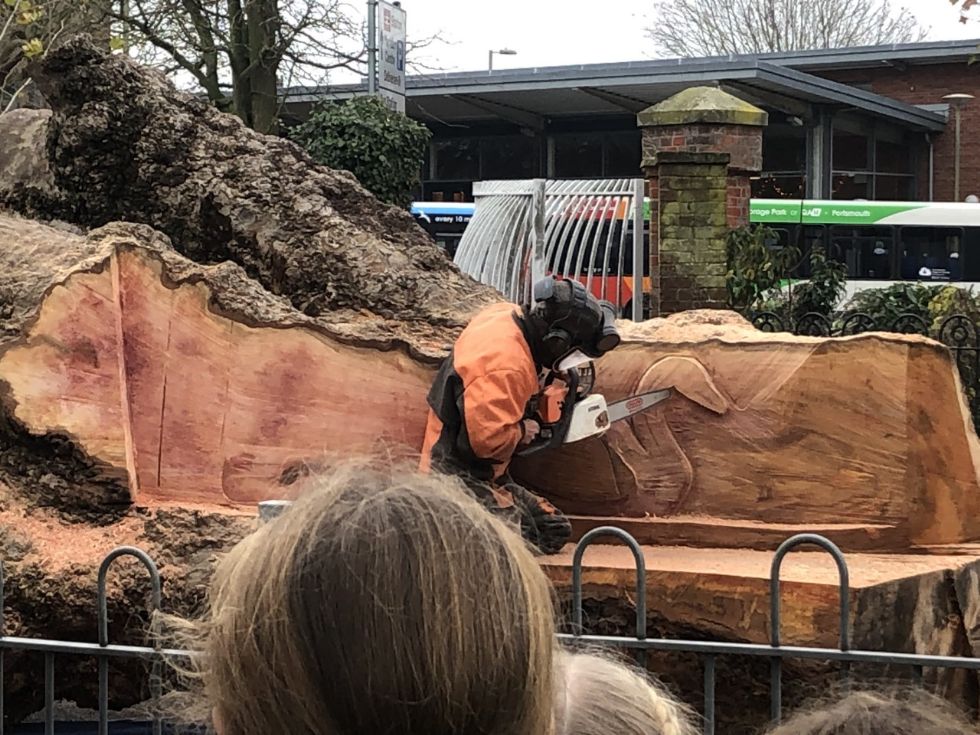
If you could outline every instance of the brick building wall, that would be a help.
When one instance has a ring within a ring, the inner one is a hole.
[[[971,194],[980,195],[980,147],[976,144],[980,129],[980,64],[953,63],[918,66],[911,66],[904,69],[889,67],[819,72],[818,76],[858,87],[910,104],[940,104],[944,95],[952,93],[965,93],[974,95],[977,99],[970,101],[962,110],[960,165],[960,200]],[[955,140],[954,115],[951,110],[949,128],[934,137],[934,200],[952,200],[954,191],[954,168]],[[923,142],[917,168],[917,199],[928,199],[928,149]]]

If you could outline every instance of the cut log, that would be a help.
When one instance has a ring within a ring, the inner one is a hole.
[[[368,348],[352,337],[348,326],[300,314],[285,299],[271,295],[235,265],[201,266],[176,253],[164,237],[143,226],[116,223],[85,235],[0,215],[0,291],[6,299],[0,365],[4,422],[0,475],[13,492],[0,516],[6,549],[29,551],[8,565],[8,603],[18,607],[16,632],[91,638],[94,608],[85,609],[99,557],[121,542],[142,545],[164,556],[169,599],[185,611],[199,601],[209,562],[189,537],[205,531],[204,549],[221,549],[247,530],[255,501],[294,493],[293,470],[318,461],[324,453],[368,453],[380,437],[394,453],[413,454],[421,442],[431,366],[410,356],[408,347]],[[857,489],[828,486],[826,496],[811,497],[785,485],[798,522],[789,525],[779,502],[771,510],[754,495],[744,499],[708,471],[697,495],[715,516],[618,517],[613,516],[642,502],[658,503],[664,490],[631,485],[624,502],[607,497],[622,477],[586,467],[594,484],[590,508],[608,507],[611,514],[577,523],[620,523],[657,548],[646,548],[651,621],[668,633],[756,642],[768,641],[768,567],[771,547],[796,530],[817,530],[847,546],[852,543],[882,551],[904,542],[906,554],[851,554],[853,646],[956,655],[976,655],[978,548],[962,543],[954,549],[932,546],[910,557],[909,528],[884,503],[860,514],[842,493]],[[601,388],[612,397],[666,382],[643,382],[672,359],[682,366],[668,382],[680,393],[659,416],[633,420],[637,447],[654,435],[641,421],[660,427],[694,458],[693,467],[713,451],[728,452],[751,425],[768,420],[771,434],[789,430],[782,411],[761,410],[747,422],[725,425],[732,405],[752,406],[752,399],[715,398],[729,362],[743,366],[736,376],[772,366],[774,352],[801,371],[815,355],[832,355],[853,368],[831,388],[866,397],[865,411],[908,401],[942,434],[950,417],[910,392],[908,381],[882,379],[872,391],[857,366],[872,364],[887,375],[904,361],[927,361],[934,381],[944,374],[955,388],[955,371],[944,350],[926,340],[888,335],[836,341],[775,337],[750,332],[738,321],[706,325],[690,314],[656,323],[651,341],[635,333],[600,365]],[[783,629],[785,640],[814,645],[834,645],[837,574],[828,558],[811,554],[790,557],[785,566]],[[632,560],[622,548],[602,547],[587,556],[586,596],[602,609],[623,604],[633,583]],[[913,517],[943,505],[928,498],[950,481],[909,485],[898,470],[890,485],[878,482]],[[616,433],[601,447],[608,457],[634,457],[632,478],[669,476],[634,463],[638,455],[669,469],[678,453],[662,453],[663,442],[651,441],[645,455],[623,453]],[[546,494],[573,508],[588,488],[543,459]],[[72,611],[67,626],[48,615],[31,619],[41,602],[27,581],[41,578]],[[780,476],[789,455],[747,444],[741,466]],[[962,520],[930,538],[963,543],[971,535],[973,502],[964,491]],[[50,465],[42,452],[28,453],[32,441],[46,447],[57,439],[74,448],[74,465]],[[635,364],[642,349],[651,353],[651,371],[623,386],[609,381]],[[570,578],[568,554],[544,561],[555,582],[567,593]],[[830,385],[789,378],[800,396],[806,388],[814,404],[827,404]],[[164,548],[156,528],[170,523],[168,512],[204,520],[177,528]],[[811,473],[834,473],[842,459],[825,451],[810,459]],[[976,701],[963,675],[939,679],[961,701]],[[885,425],[877,452],[897,444],[900,432]],[[716,429],[697,433],[686,411],[695,411]],[[671,523],[678,530],[688,547],[664,546]],[[140,605],[117,588],[115,604],[120,612]],[[110,512],[106,505],[129,500],[137,507]],[[964,443],[977,441],[960,416]],[[756,520],[743,520],[754,501],[758,506]],[[907,440],[904,461],[920,445]],[[35,468],[56,476],[41,483]],[[182,587],[188,573],[198,592]],[[566,449],[565,463],[582,461]]]
[[[237,265],[199,266],[175,253],[165,239],[140,226],[114,225],[95,231],[85,238],[0,216],[0,242],[4,242],[0,289],[24,288],[18,310],[23,336],[0,349],[0,374],[10,418],[34,437],[62,432],[101,467],[106,480],[118,479],[131,500],[244,504],[290,492],[281,490],[280,478],[291,469],[315,460],[323,453],[366,454],[379,449],[417,453],[425,425],[425,395],[432,378],[431,369],[410,357],[405,349],[360,346],[351,326],[303,315],[250,280]],[[41,295],[33,314],[24,303]],[[27,263],[34,283],[22,277]]]
[[[8,219],[0,221],[6,259],[0,290],[24,282],[22,264],[31,264],[30,297],[42,296],[34,315],[21,306],[22,337],[0,351],[0,367],[11,417],[35,436],[61,431],[126,485],[130,498],[250,504],[286,493],[279,480],[324,452],[366,453],[380,443],[395,451],[414,453],[421,443],[432,369],[400,349],[365,348],[348,326],[299,313],[232,265],[200,266],[174,252],[165,240],[138,226],[113,225],[80,238]],[[980,489],[977,478],[977,445],[948,351],[924,337],[874,334],[836,340],[765,334],[739,322],[699,324],[691,314],[626,330],[626,342],[600,362],[597,387],[611,399],[659,387],[674,387],[676,396],[656,409],[613,428],[607,439],[574,445],[515,466],[515,476],[545,493],[568,512],[589,514],[579,525],[616,517],[644,542],[726,545],[726,522],[753,547],[772,547],[795,530],[818,529],[847,548],[908,550],[911,546],[961,543],[980,539]]]
[[[658,388],[673,387],[677,395],[652,410],[613,427],[606,437],[531,457],[514,468],[515,478],[545,491],[568,513],[619,519],[645,542],[723,544],[725,520],[746,545],[773,549],[792,527],[820,528],[848,549],[900,550],[919,545],[956,543],[980,538],[980,449],[953,360],[947,348],[923,336],[878,333],[833,339],[762,333],[736,315],[692,313],[624,328],[624,343],[599,363],[596,390],[611,400]]]

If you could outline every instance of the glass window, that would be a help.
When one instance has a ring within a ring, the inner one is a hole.
[[[805,168],[805,158],[806,142],[804,129],[799,127],[784,125],[767,127],[763,136],[762,154],[763,158],[763,170],[769,172],[802,172]]]
[[[869,166],[869,140],[868,136],[835,129],[833,133],[832,150],[832,163],[834,169],[847,170],[867,170]]]
[[[476,180],[480,178],[480,161],[479,140],[469,138],[458,138],[439,140],[434,142],[436,158],[436,167],[435,176],[440,180]]]
[[[876,143],[876,171],[890,173],[912,173],[912,165],[911,146],[904,144],[878,139]]]
[[[472,181],[428,181],[423,184],[423,199],[438,202],[468,202],[473,200],[472,193]]]
[[[914,199],[914,178],[910,176],[892,176],[880,175],[875,177],[875,190],[874,199],[881,201],[906,201]]]
[[[895,258],[895,236],[894,229],[890,227],[859,227],[833,226],[831,230],[831,243],[829,256],[847,265],[847,278],[886,279],[892,278],[892,263]]]
[[[602,177],[603,138],[598,134],[556,135],[554,140],[555,156],[555,177],[560,178],[577,178]]]
[[[805,177],[800,173],[799,175],[765,175],[753,178],[751,182],[751,195],[755,198],[805,198]]]
[[[517,179],[532,178],[538,175],[539,167],[539,158],[537,144],[533,138],[523,135],[486,137],[481,140],[482,156],[482,179]]]
[[[639,129],[630,132],[610,134],[606,140],[605,170],[603,175],[613,177],[618,176],[627,177],[640,176],[641,150],[641,135]]]
[[[908,280],[941,281],[960,280],[962,271],[960,259],[963,228],[924,227],[902,227],[900,231],[901,245],[901,279]]]
[[[811,273],[810,255],[815,250],[826,251],[827,226],[823,225],[807,225],[802,227],[798,245],[800,253],[799,260],[791,270],[790,275],[795,278],[805,279],[810,277]]]
[[[963,252],[961,252],[962,274],[964,281],[971,282],[980,281],[980,228],[970,227],[965,230],[963,236]]]
[[[867,174],[843,173],[835,170],[832,183],[832,199],[848,200],[861,199],[871,199],[871,176]]]

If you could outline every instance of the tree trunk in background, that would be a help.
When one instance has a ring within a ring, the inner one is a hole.
[[[279,105],[278,91],[278,72],[280,56],[276,49],[280,24],[279,11],[276,0],[247,0],[246,11],[250,61],[248,79],[250,90],[250,110],[251,126],[260,133],[277,134]]]

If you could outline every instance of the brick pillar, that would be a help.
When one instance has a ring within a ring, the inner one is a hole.
[[[751,175],[761,170],[762,129],[767,123],[767,113],[715,87],[695,87],[684,91],[638,114],[638,122],[642,130],[643,165],[651,200],[651,224],[650,269],[652,285],[652,313],[656,316],[694,308],[727,308],[725,239],[728,230],[748,223]]]

